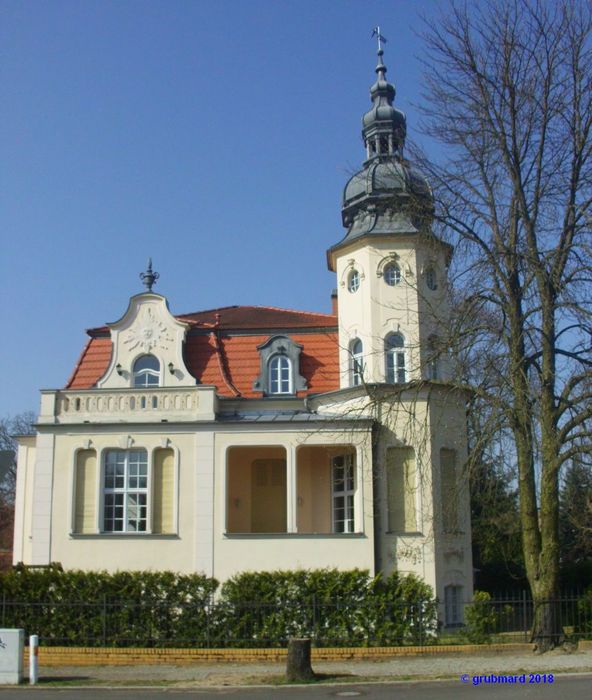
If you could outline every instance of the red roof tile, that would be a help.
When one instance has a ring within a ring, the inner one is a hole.
[[[252,389],[253,383],[260,374],[260,357],[257,347],[280,330],[286,331],[293,341],[303,346],[300,359],[300,372],[307,381],[307,393],[321,393],[339,388],[337,317],[333,315],[286,310],[270,307],[234,306],[178,316],[179,320],[189,322],[193,327],[188,334],[185,346],[185,360],[188,368],[199,384],[216,385],[219,395],[230,397],[240,395],[247,398],[261,397],[261,393]],[[104,335],[106,329],[89,330],[91,337],[66,388],[92,388],[106,371],[111,357],[111,340]],[[257,334],[244,334],[248,330],[259,330]]]

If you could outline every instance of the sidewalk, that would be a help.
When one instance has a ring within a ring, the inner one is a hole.
[[[577,650],[571,653],[557,650],[544,655],[525,654],[519,655],[510,655],[499,653],[429,655],[372,661],[317,662],[312,665],[316,673],[331,676],[325,680],[337,683],[366,680],[398,681],[405,680],[458,678],[463,674],[474,675],[528,673],[548,674],[581,673],[592,673],[592,650]],[[81,666],[39,667],[40,682],[61,681],[71,685],[155,685],[162,684],[187,687],[198,686],[228,686],[256,684],[277,684],[286,669],[283,663],[196,663],[188,665],[157,664],[149,665]]]

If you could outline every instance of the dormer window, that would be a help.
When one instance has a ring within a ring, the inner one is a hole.
[[[269,381],[268,385],[270,394],[289,394],[293,393],[292,388],[292,370],[291,363],[288,357],[284,355],[273,355],[269,361]]]
[[[253,389],[261,392],[265,396],[294,396],[299,392],[307,389],[306,379],[300,374],[300,357],[302,346],[296,343],[287,335],[277,335],[271,337],[264,343],[256,347],[260,355],[260,373],[253,385]]]
[[[137,358],[133,366],[133,387],[150,387],[159,386],[160,382],[160,361],[154,355],[146,354]]]

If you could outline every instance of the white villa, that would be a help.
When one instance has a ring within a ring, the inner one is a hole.
[[[173,317],[166,299],[152,290],[157,277],[150,265],[142,277],[147,290],[132,297],[123,316],[116,322],[88,331],[89,341],[64,389],[42,391],[37,436],[19,439],[14,561],[37,566],[59,561],[64,568],[199,571],[223,581],[240,571],[332,567],[418,574],[446,604],[446,623],[459,622],[458,602],[472,596],[472,567],[468,488],[463,470],[467,452],[465,395],[452,385],[446,355],[440,352],[439,335],[448,322],[447,269],[452,250],[431,233],[432,198],[428,181],[403,158],[406,116],[392,105],[395,94],[379,52],[376,81],[371,88],[372,106],[362,119],[366,161],[345,186],[342,213],[345,236],[327,251],[328,268],[337,276],[331,315],[264,307],[232,306]]]

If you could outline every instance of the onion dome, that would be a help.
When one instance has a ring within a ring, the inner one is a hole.
[[[433,208],[433,200],[430,186],[426,178],[403,157],[406,134],[406,118],[404,113],[392,105],[397,91],[386,79],[387,69],[383,62],[383,50],[379,42],[378,63],[376,69],[377,79],[370,89],[372,105],[362,118],[362,134],[366,150],[366,158],[363,168],[351,177],[345,187],[343,195],[342,220],[347,232],[344,238],[329,250],[333,251],[361,236],[370,235],[414,234],[429,225]]]

